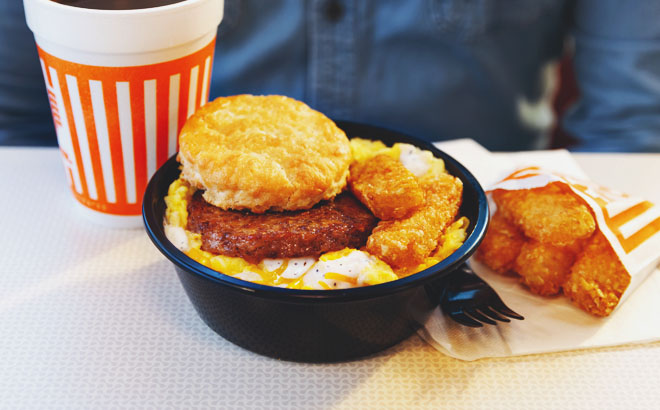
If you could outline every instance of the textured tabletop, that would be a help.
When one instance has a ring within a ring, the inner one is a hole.
[[[465,362],[444,356],[415,335],[389,351],[355,362],[318,365],[283,362],[254,354],[228,343],[205,326],[190,305],[169,262],[153,247],[143,230],[111,230],[93,225],[79,218],[68,189],[57,149],[1,148],[0,171],[7,179],[0,198],[0,253],[0,409],[221,408],[259,409],[280,408],[362,409],[443,408],[525,408],[658,408],[660,401],[660,343],[573,352]],[[660,175],[660,155],[605,155],[585,154],[577,156],[578,162],[595,181],[660,202],[660,183],[649,175]]]

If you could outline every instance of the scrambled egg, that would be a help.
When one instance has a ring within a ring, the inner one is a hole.
[[[461,217],[450,226],[440,240],[438,248],[419,266],[395,272],[388,264],[364,251],[348,248],[338,251],[327,253],[318,258],[307,257],[282,259],[265,259],[258,264],[251,263],[241,258],[214,254],[201,250],[201,236],[186,230],[188,214],[187,205],[194,191],[184,180],[177,179],[170,186],[166,197],[165,232],[169,240],[187,255],[201,264],[224,274],[255,283],[294,289],[340,289],[384,283],[404,277],[420,271],[440,262],[460,247],[466,237],[466,232],[469,222],[467,218]],[[351,140],[351,151],[355,161],[363,161],[378,154],[385,154],[397,159],[416,176],[424,175],[428,172],[445,173],[444,162],[428,152],[409,144],[398,143],[389,148],[381,142],[355,138]]]
[[[418,177],[425,175],[429,171],[435,173],[445,173],[444,160],[435,158],[431,152],[423,150],[413,145],[404,143],[396,143],[391,147],[387,147],[382,141],[375,141],[358,138],[354,138],[350,140],[351,151],[354,161],[362,162],[377,155],[387,155],[399,160],[411,173]]]

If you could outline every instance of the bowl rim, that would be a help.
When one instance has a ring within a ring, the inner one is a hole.
[[[388,135],[399,142],[410,143],[420,148],[428,150],[445,162],[445,166],[458,170],[461,175],[453,175],[462,179],[463,185],[469,184],[475,189],[477,196],[477,217],[471,232],[460,247],[444,260],[421,271],[401,279],[380,284],[346,289],[316,290],[289,289],[249,282],[218,272],[195,261],[173,245],[164,234],[163,222],[156,219],[155,205],[164,198],[154,198],[157,192],[157,187],[167,171],[175,165],[178,153],[169,158],[154,174],[150,179],[144,194],[142,210],[144,224],[148,235],[156,247],[176,266],[187,272],[195,274],[213,282],[230,287],[238,291],[265,298],[272,298],[293,303],[304,303],[312,300],[316,302],[339,302],[355,300],[366,300],[385,296],[419,286],[444,276],[451,272],[463,263],[474,253],[484,237],[489,221],[489,209],[486,194],[477,180],[465,166],[443,151],[437,148],[431,143],[395,130],[349,121],[334,121],[341,128],[348,127],[376,132],[380,135]]]

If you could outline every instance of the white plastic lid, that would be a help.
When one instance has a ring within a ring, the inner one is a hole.
[[[129,10],[100,10],[69,6],[49,0],[23,0],[28,26],[36,36],[65,47],[87,52],[116,54],[133,53],[143,53],[177,46],[188,43],[216,30],[222,19],[224,0],[186,0],[182,2],[156,8]]]

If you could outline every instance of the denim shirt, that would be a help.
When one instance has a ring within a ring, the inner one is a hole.
[[[596,151],[660,151],[660,2],[648,0],[617,1],[613,0],[378,0],[225,0],[225,15],[218,32],[210,97],[243,93],[287,95],[304,101],[332,118],[358,121],[392,128],[430,140],[471,137],[493,151],[542,148],[548,146],[547,134],[554,120],[550,104],[556,82],[552,74],[554,64],[561,55],[568,33],[574,38],[575,56],[574,60],[581,98],[563,120],[565,128],[580,140],[574,149]],[[42,83],[29,32],[27,41],[21,33],[19,50],[4,39],[0,41],[0,142],[26,132],[28,122],[38,131],[48,122],[46,92],[38,93],[33,89]],[[17,60],[30,69],[5,64],[6,55],[30,54]],[[14,23],[2,20],[1,30]],[[2,9],[14,7],[1,4],[0,16],[6,16]],[[28,121],[16,121],[22,114]]]

